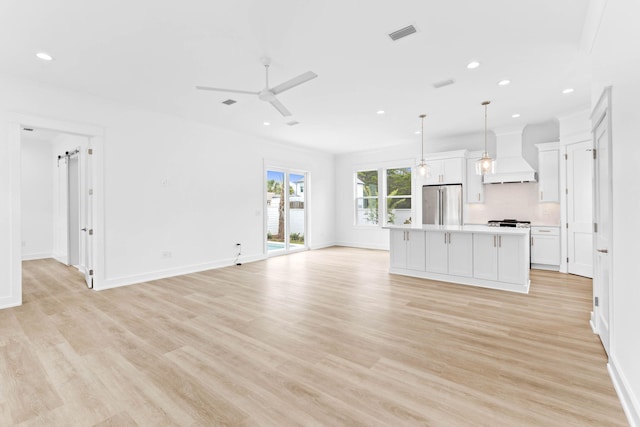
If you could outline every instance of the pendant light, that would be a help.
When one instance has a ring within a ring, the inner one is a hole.
[[[421,158],[419,164],[416,166],[419,174],[422,176],[427,176],[428,178],[429,169],[424,156],[424,119],[426,116],[425,114],[421,114],[419,117],[421,120]]]
[[[490,103],[490,101],[485,101],[481,104],[485,107],[485,119],[484,142],[484,151],[481,158],[476,162],[476,173],[479,175],[484,175],[490,173],[494,173],[495,167],[495,162],[489,155],[487,149],[487,107]]]

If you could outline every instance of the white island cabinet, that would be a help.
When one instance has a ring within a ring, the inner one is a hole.
[[[391,251],[390,265],[395,268],[425,271],[425,233],[421,231],[401,229],[391,230],[391,237],[390,241]]]
[[[472,246],[473,238],[472,234],[464,233],[452,233],[448,231],[426,231],[426,271],[430,272],[447,274],[455,276],[460,276],[471,277],[473,270]]]
[[[484,226],[449,226],[424,225],[420,226],[390,226],[391,239],[390,256],[390,273],[422,278],[524,293],[529,291],[529,277],[530,231],[525,228],[499,228]]]

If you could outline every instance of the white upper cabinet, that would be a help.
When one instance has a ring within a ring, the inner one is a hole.
[[[560,197],[559,181],[560,173],[559,171],[560,167],[560,152],[558,143],[545,143],[543,144],[535,144],[539,151],[538,184],[539,191],[538,198],[539,202],[560,202]]]
[[[464,160],[464,154],[467,150],[463,150],[456,152],[440,153],[436,155],[427,156],[427,164],[429,168],[429,174],[424,183],[428,185],[441,184],[459,184],[463,183]],[[451,157],[440,157],[443,155],[447,155]]]
[[[484,203],[484,189],[481,175],[476,174],[476,161],[480,159],[480,155],[476,157],[472,157],[465,159],[466,165],[466,185],[465,187],[466,203]]]

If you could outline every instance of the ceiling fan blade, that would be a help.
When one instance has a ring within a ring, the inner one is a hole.
[[[273,98],[273,99],[269,101],[282,115],[286,117],[288,116],[292,116],[292,114],[280,101],[275,98]]]
[[[281,84],[275,87],[270,89],[274,94],[277,94],[292,88],[315,78],[318,77],[313,71],[308,71]]]
[[[216,88],[204,86],[196,86],[196,89],[203,90],[212,91],[227,92],[236,93],[247,94],[258,95],[259,93],[260,92],[250,91],[238,90],[230,89]]]

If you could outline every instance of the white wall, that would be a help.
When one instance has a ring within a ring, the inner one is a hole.
[[[10,295],[12,272],[9,219],[16,210],[12,205],[10,161],[16,156],[8,142],[8,112],[15,111],[25,114],[99,126],[105,129],[105,152],[103,157],[105,173],[105,287],[232,263],[235,257],[236,243],[242,243],[243,261],[264,257],[264,161],[309,172],[308,194],[309,226],[308,242],[313,249],[334,243],[334,159],[332,154],[302,149],[228,131],[170,116],[142,110],[93,97],[8,78],[0,79],[0,173],[0,306],[12,304],[16,299],[2,300]],[[162,258],[163,251],[171,251],[171,258]]]
[[[380,150],[351,153],[336,156],[336,241],[343,245],[370,248],[389,249],[389,232],[378,227],[354,225],[354,200],[353,173],[358,170],[400,166],[414,166],[418,163],[420,155],[420,140],[417,136],[415,144]],[[544,225],[558,224],[560,216],[559,204],[541,204],[537,202],[537,184],[531,184],[527,190],[533,185],[533,189],[518,195],[524,204],[521,211],[513,212],[518,219],[528,219]],[[508,188],[500,189],[500,185],[486,185],[485,189],[489,194],[489,200],[481,207],[475,207],[467,212],[464,222],[469,223],[485,222],[489,219],[510,217],[508,214],[498,214],[512,195]],[[460,150],[478,151],[483,149],[485,134],[481,133],[470,134],[434,139],[425,138],[425,150],[431,153]],[[523,151],[533,151],[537,160],[536,143],[558,141],[558,121],[530,124],[523,129]],[[495,157],[495,135],[490,132],[488,139],[489,152]],[[418,179],[414,184],[414,191],[421,190],[422,182]],[[417,195],[414,201],[419,204],[421,196]],[[525,218],[520,218],[517,214],[521,215],[528,213]],[[529,196],[535,191],[534,197]]]
[[[22,149],[21,172],[22,191],[21,196],[22,222],[22,260],[49,258],[53,255],[53,172],[55,162],[51,142],[40,140],[24,138],[21,142]]]
[[[591,55],[593,80],[592,89],[592,103],[594,107],[605,86],[612,86],[612,134],[613,223],[612,262],[613,280],[612,287],[611,348],[610,363],[619,376],[634,425],[640,425],[640,335],[638,327],[640,323],[640,293],[638,263],[638,243],[640,239],[640,223],[633,218],[640,210],[640,198],[637,188],[640,153],[640,51],[639,45],[640,29],[637,20],[640,15],[640,2],[631,0],[609,0],[599,2],[599,9],[604,6],[604,15],[599,23],[599,16],[594,16],[590,28],[598,28]]]

